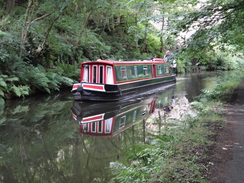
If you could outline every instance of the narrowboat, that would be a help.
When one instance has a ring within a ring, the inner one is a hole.
[[[73,102],[72,111],[72,117],[77,121],[80,126],[80,134],[88,136],[105,137],[110,137],[115,136],[131,127],[136,124],[145,120],[149,117],[155,112],[157,115],[157,110],[169,112],[164,109],[169,108],[172,104],[172,98],[174,95],[174,87],[171,87],[166,90],[160,93],[153,94],[149,96],[145,99],[120,102],[116,102],[111,105],[111,102],[99,103],[95,103],[75,101]]]
[[[136,95],[141,92],[147,90],[151,90],[155,87],[163,84],[169,82],[175,82],[175,74],[171,71],[169,62],[168,64],[162,59],[154,59],[156,60],[138,61],[106,61],[102,60],[98,61],[83,62],[81,66],[80,82],[74,84],[71,91],[74,97],[74,100],[95,101],[117,101],[127,96],[132,96]]]

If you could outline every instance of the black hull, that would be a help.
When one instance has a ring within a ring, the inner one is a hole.
[[[131,97],[135,97],[143,93],[154,89],[160,87],[165,86],[165,84],[168,84],[176,82],[175,75],[171,75],[173,76],[168,76],[161,78],[156,78],[140,81],[132,82],[124,84],[112,85],[113,86],[107,85],[104,87],[107,88],[106,92],[95,91],[82,89],[78,90],[72,92],[74,97],[74,100],[95,101],[106,102],[112,102],[121,100],[125,98]]]
[[[156,78],[148,80],[140,81],[141,82],[130,83],[125,85],[121,85],[120,87],[121,91],[123,97],[127,97],[133,95],[131,96],[136,96],[148,91],[155,90],[156,88],[164,86],[171,83],[175,83],[176,79],[175,76],[167,76],[169,77],[160,78]]]

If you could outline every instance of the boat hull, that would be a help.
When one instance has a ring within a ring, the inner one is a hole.
[[[110,102],[121,100],[121,99],[129,97],[135,97],[141,93],[146,91],[153,90],[157,87],[161,87],[162,85],[174,82],[176,81],[175,75],[168,75],[168,76],[153,78],[136,81],[123,83],[112,85],[107,84],[85,83],[79,83],[74,85],[72,91],[75,100],[93,101]]]

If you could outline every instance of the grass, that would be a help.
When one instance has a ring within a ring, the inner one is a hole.
[[[154,135],[150,134],[153,138],[146,144],[140,144],[133,153],[131,151],[127,151],[127,162],[116,162],[112,168],[115,174],[114,178],[111,182],[129,183],[133,182],[148,183],[179,183],[195,182],[204,183],[209,181],[205,174],[211,165],[208,153],[215,142],[215,138],[218,132],[225,124],[225,119],[221,114],[223,104],[228,100],[232,93],[238,86],[241,80],[241,75],[235,73],[225,77],[217,78],[213,88],[203,91],[203,94],[196,98],[196,100],[189,105],[189,110],[195,114],[192,115],[183,116],[182,120],[168,120],[164,127],[159,135]]]

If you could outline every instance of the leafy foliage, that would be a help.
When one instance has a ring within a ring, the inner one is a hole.
[[[182,30],[186,31],[187,35],[191,34],[191,37],[187,39],[185,47],[190,48],[192,53],[199,56],[204,51],[211,49],[215,45],[235,45],[236,50],[243,50],[244,36],[242,31],[239,30],[243,28],[243,0],[219,1],[210,0],[205,3],[199,4],[199,8],[194,11],[185,13],[184,18],[178,25]]]
[[[29,95],[29,90],[30,90],[28,86],[24,85],[25,86],[20,85],[16,86],[16,84],[14,84],[19,82],[19,78],[17,77],[9,77],[6,75],[0,75],[0,96],[5,98],[4,93],[8,94],[12,94],[11,93],[19,97],[22,96]]]
[[[150,134],[151,139],[150,139],[144,144],[140,144],[126,149],[127,155],[127,159],[121,163],[115,162],[111,163],[110,166],[114,172],[115,176],[114,180],[120,182],[128,183],[129,182],[201,182],[203,183],[208,181],[204,176],[204,172],[208,170],[209,166],[207,159],[208,155],[206,150],[213,144],[212,137],[215,133],[213,129],[224,125],[224,118],[218,114],[220,114],[222,107],[221,101],[226,101],[226,95],[231,94],[241,81],[242,75],[237,72],[231,72],[215,80],[216,84],[210,91],[206,92],[195,101],[190,104],[196,115],[192,116],[188,116],[185,120],[167,121],[160,134],[156,135]]]
[[[243,74],[240,74],[240,72],[233,72],[235,73],[227,74],[223,73],[221,77],[216,78],[214,87],[207,89],[203,90],[204,94],[199,97],[201,98],[206,98],[209,100],[220,101],[224,101],[228,100],[238,86],[241,80],[242,80]]]
[[[149,134],[154,137],[146,144],[138,145],[138,147],[134,149],[127,149],[128,155],[129,163],[122,163],[114,162],[109,165],[114,170],[115,176],[114,180],[125,183],[134,182],[202,182],[206,181],[201,176],[201,174],[204,170],[204,166],[198,165],[195,163],[201,158],[203,158],[201,153],[203,152],[202,147],[212,143],[206,138],[212,133],[206,128],[205,124],[209,122],[209,114],[215,115],[209,111],[205,113],[205,118],[201,117],[189,118],[185,121],[168,123],[163,130],[162,134],[156,135]],[[218,122],[219,118],[217,118],[211,123]]]
[[[6,75],[10,77],[18,77],[20,81],[15,81],[15,85],[29,87],[29,93],[40,90],[50,93],[55,90],[59,90],[63,86],[71,83],[71,79],[78,80],[80,62],[99,59],[128,60],[143,60],[151,58],[155,54],[162,58],[167,49],[174,51],[179,68],[178,72],[194,70],[200,66],[205,66],[208,70],[224,69],[222,70],[236,69],[239,65],[243,65],[243,42],[243,0],[215,1],[210,0],[203,4],[196,0],[180,1],[172,0],[159,0],[155,1],[147,0],[128,1],[110,0],[86,0],[82,1],[72,0],[60,1],[45,0],[41,1],[23,1],[13,4],[9,1],[1,1],[0,21],[0,74]],[[19,94],[15,87],[10,90]]]

